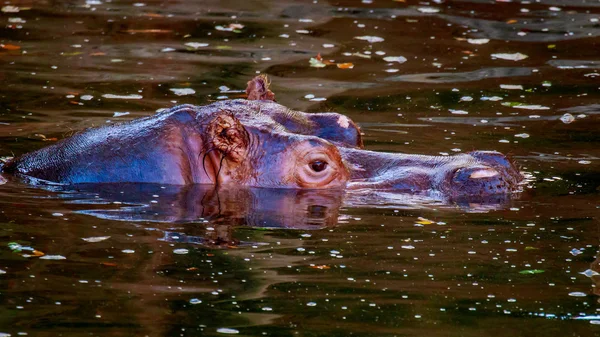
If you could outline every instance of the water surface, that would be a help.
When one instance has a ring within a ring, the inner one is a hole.
[[[269,74],[279,103],[307,112],[334,111],[346,114],[361,125],[368,149],[444,156],[479,149],[506,152],[533,178],[521,196],[495,204],[451,203],[408,195],[349,195],[341,192],[285,191],[263,189],[217,190],[200,186],[121,185],[39,188],[11,178],[0,187],[0,334],[42,336],[190,336],[235,334],[247,336],[587,336],[600,335],[598,238],[600,206],[600,56],[600,3],[582,0],[502,1],[222,1],[9,1],[3,3],[0,18],[0,156],[18,155],[52,143],[84,128],[125,121],[182,103],[203,104],[241,96],[247,80],[259,72]],[[330,64],[323,67],[310,66],[319,53]]]

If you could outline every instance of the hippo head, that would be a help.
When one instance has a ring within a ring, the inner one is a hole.
[[[207,115],[205,111],[200,111],[197,116],[204,128],[202,132],[205,149],[202,160],[203,169],[213,182],[220,184],[284,188],[308,188],[313,189],[345,187],[350,177],[348,170],[336,143],[347,143],[354,139],[354,144],[360,144],[360,133],[354,123],[345,125],[344,132],[334,132],[328,138],[326,128],[322,128],[319,124],[342,116],[335,114],[319,114],[309,115],[289,110],[282,111],[281,106],[274,103],[261,103],[240,100],[228,105],[228,110],[223,109]],[[283,124],[275,121],[282,118],[287,118]],[[344,134],[348,135],[345,140]]]

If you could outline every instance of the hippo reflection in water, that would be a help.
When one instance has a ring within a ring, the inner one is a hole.
[[[152,183],[181,185],[198,184],[302,189],[391,190],[395,192],[420,194],[433,193],[452,199],[468,196],[486,197],[509,194],[517,189],[522,176],[512,163],[501,153],[490,151],[479,151],[444,157],[375,152],[364,150],[360,130],[354,122],[345,116],[335,113],[307,113],[291,110],[275,102],[266,76],[259,76],[248,82],[248,99],[225,100],[205,106],[181,105],[155,115],[124,123],[86,130],[55,144],[10,160],[3,167],[2,171],[63,184],[102,183]]]

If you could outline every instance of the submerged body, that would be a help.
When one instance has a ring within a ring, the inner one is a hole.
[[[310,114],[291,110],[274,102],[265,77],[258,77],[249,83],[249,100],[240,99],[223,101],[204,106],[181,105],[155,115],[125,123],[87,130],[52,145],[14,159],[4,165],[3,171],[65,184],[127,182],[139,183],[236,185],[277,188],[314,188],[385,189],[413,193],[436,191],[448,196],[476,195],[483,196],[509,193],[515,190],[522,177],[514,165],[501,154],[493,151],[480,151],[446,157],[383,153],[364,150],[360,130],[357,125],[345,116],[335,113],[322,113]]]

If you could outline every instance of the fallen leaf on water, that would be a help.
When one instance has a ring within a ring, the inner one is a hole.
[[[46,254],[42,252],[37,250],[33,250],[32,254],[34,255],[32,256],[36,256],[38,257],[43,256]]]
[[[384,40],[383,38],[375,36],[357,36],[353,38],[356,39],[366,41],[372,43],[383,42]]]
[[[491,57],[506,60],[518,61],[521,60],[528,58],[528,56],[524,54],[520,53],[498,53],[496,54],[491,54]]]
[[[310,58],[309,63],[311,67],[321,68],[326,67],[326,64],[322,62],[322,58],[319,53],[316,58]]]
[[[509,20],[505,23],[509,24],[512,24],[517,23],[517,20],[511,19],[512,20]]]
[[[418,217],[418,221],[415,222],[418,224],[426,225],[433,224],[434,222],[428,219],[422,217]]]
[[[237,23],[233,23],[226,26],[222,26],[220,25],[215,27],[216,30],[223,31],[228,31],[237,33],[241,33],[241,28],[242,30],[245,26],[241,24]]]
[[[12,6],[8,5],[1,8],[1,11],[7,13],[16,13],[20,11],[20,8],[16,6]]]
[[[20,50],[21,48],[21,47],[17,45],[7,44],[0,44],[0,47],[7,50]]]
[[[355,66],[354,65],[353,63],[338,63],[337,66],[338,68],[343,69],[351,69]]]
[[[173,30],[163,29],[128,29],[123,32],[135,34],[136,33],[151,33],[160,34],[169,33],[173,32]]]
[[[196,271],[199,269],[196,267],[191,267],[189,268],[185,269],[188,271]]]
[[[61,255],[43,255],[45,256],[41,256],[40,259],[49,260],[64,260],[67,258]]]
[[[355,53],[353,53],[352,56],[355,56],[363,58],[370,59],[371,57],[370,55],[364,54],[357,52]]]
[[[106,240],[110,238],[110,236],[99,236],[97,237],[92,237],[82,238],[84,241],[92,243],[99,242]]]
[[[101,266],[102,265],[113,267],[116,267],[117,265],[117,263],[109,262],[101,262]]]
[[[408,60],[405,57],[401,56],[387,56],[383,58],[384,61],[392,63],[392,62],[396,62],[400,64],[404,63]]]
[[[538,274],[546,272],[543,270],[537,269],[533,269],[531,270],[523,270],[518,273],[523,274]]]
[[[310,266],[310,268],[324,270],[330,269],[330,267],[326,265],[316,265],[314,266]]]
[[[217,46],[216,49],[221,50],[228,50],[233,48],[231,46],[219,45],[221,46]]]
[[[155,13],[146,13],[142,15],[144,16],[154,18],[160,18],[164,17],[163,15]]]
[[[526,250],[538,250],[539,248],[534,247],[530,246],[526,246],[525,249]]]
[[[83,54],[82,52],[73,52],[69,53],[61,53],[62,56],[75,56]]]
[[[208,43],[193,42],[189,42],[184,44],[185,46],[190,47],[194,49],[198,49],[198,48],[210,46],[209,45]]]
[[[467,43],[479,45],[488,43],[490,40],[486,38],[477,38],[479,39],[474,38],[471,38],[467,39]]]

